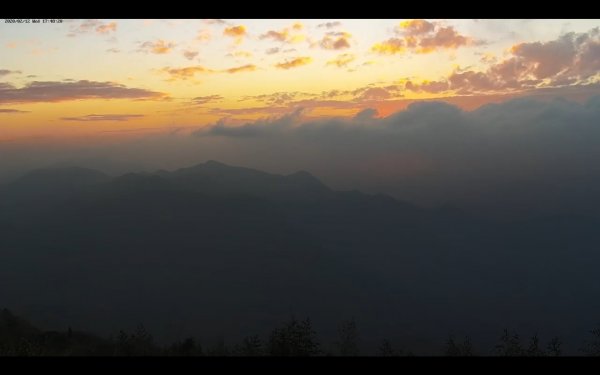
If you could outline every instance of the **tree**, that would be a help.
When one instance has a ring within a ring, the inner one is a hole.
[[[356,324],[354,320],[342,322],[338,329],[339,340],[337,344],[339,351],[340,356],[359,356],[358,337],[358,332]]]
[[[230,356],[231,354],[230,350],[225,343],[224,339],[221,337],[214,346],[213,346],[208,350],[207,351],[207,355],[212,356],[224,357],[225,356]]]
[[[562,352],[561,347],[562,343],[559,337],[555,337],[550,340],[550,341],[547,346],[547,351],[549,356],[560,356]]]
[[[525,354],[525,352],[520,343],[520,338],[518,334],[510,335],[508,329],[505,329],[503,334],[500,339],[500,343],[496,345],[496,350],[498,355],[505,356],[521,356]]]
[[[473,356],[471,341],[469,336],[465,336],[463,343],[456,343],[453,335],[450,335],[448,340],[446,344],[445,355],[448,356]]]
[[[190,337],[181,342],[177,342],[171,345],[166,351],[168,355],[177,356],[202,356],[202,349],[200,345],[195,342],[197,341]]]
[[[259,356],[263,355],[263,350],[262,343],[258,335],[253,335],[244,338],[241,344],[237,345],[235,351],[236,355],[245,356]]]
[[[540,348],[539,347],[539,340],[536,332],[536,334],[531,338],[530,344],[526,352],[527,357],[528,356],[545,356],[545,352]]]
[[[378,349],[378,352],[380,356],[386,357],[395,356],[397,355],[392,346],[390,341],[387,339],[383,339]]]
[[[600,356],[600,328],[596,328],[589,332],[593,335],[593,340],[591,341],[585,341],[584,343],[584,347],[580,350],[583,352],[587,355],[590,356]]]
[[[277,328],[271,333],[269,341],[269,353],[273,356],[310,356],[320,354],[320,346],[318,342],[310,320],[309,318],[299,321],[292,317],[290,321],[280,328]]]

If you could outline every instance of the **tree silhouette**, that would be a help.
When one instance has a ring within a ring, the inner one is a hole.
[[[167,355],[174,356],[200,356],[203,354],[201,345],[197,344],[195,338],[190,337],[180,342],[177,342],[171,345],[166,351]]]
[[[290,321],[283,326],[272,331],[269,342],[269,353],[273,356],[310,356],[320,354],[320,346],[316,337],[316,333],[313,329],[309,318],[299,321],[292,317]]]
[[[520,338],[518,334],[510,335],[508,329],[505,329],[503,335],[501,336],[499,344],[496,345],[496,351],[498,355],[503,356],[524,356],[525,352],[520,343]]]
[[[231,354],[230,350],[225,343],[224,339],[221,337],[217,342],[216,344],[211,347],[207,350],[207,355],[210,356],[217,356],[219,357],[230,356]]]
[[[337,344],[338,349],[341,356],[359,356],[358,337],[358,332],[356,324],[354,320],[351,320],[342,322],[338,329],[339,340]]]
[[[448,356],[473,356],[471,341],[469,336],[465,336],[463,343],[456,343],[453,335],[450,335],[448,341],[446,342],[445,355]]]
[[[392,356],[396,356],[397,354],[393,348],[391,342],[387,339],[383,339],[379,347],[378,348],[378,355],[381,356],[388,357]]]
[[[260,356],[264,354],[263,346],[261,341],[258,335],[253,335],[244,338],[241,344],[237,345],[235,349],[235,354],[241,356]]]
[[[530,344],[526,352],[527,357],[528,356],[545,356],[546,354],[539,346],[539,340],[536,332],[536,334],[531,338]]]
[[[600,328],[596,328],[589,332],[593,335],[593,340],[591,341],[585,341],[584,343],[584,347],[580,350],[584,353],[589,356],[600,356]]]
[[[561,347],[562,343],[559,337],[555,337],[550,340],[550,341],[547,346],[547,352],[549,356],[560,356],[562,353]]]

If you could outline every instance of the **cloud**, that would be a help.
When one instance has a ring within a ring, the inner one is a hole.
[[[279,63],[275,65],[277,68],[284,69],[288,69],[297,67],[309,64],[313,61],[311,57],[298,57],[291,60],[287,60],[283,62]]]
[[[328,29],[329,29],[341,26],[341,22],[336,21],[334,22],[329,22],[318,24],[317,28],[322,28],[324,27]]]
[[[25,111],[14,109],[8,109],[0,108],[0,114],[17,114],[30,113],[30,111]]]
[[[295,168],[308,170],[337,188],[358,188],[365,191],[390,193],[399,198],[425,205],[450,203],[459,207],[486,213],[502,213],[530,209],[583,211],[592,209],[589,203],[594,201],[595,209],[600,209],[600,201],[596,195],[600,188],[600,170],[597,165],[600,155],[600,118],[600,95],[581,104],[558,99],[541,101],[526,97],[498,104],[490,104],[471,112],[463,111],[455,106],[439,102],[421,102],[410,105],[406,110],[378,119],[375,109],[365,109],[352,118],[332,118],[310,119],[298,114],[292,119],[281,117],[234,125],[222,121],[196,132],[204,140],[197,147],[221,140],[221,152],[213,150],[211,155],[242,165],[260,166],[286,170]],[[263,155],[255,150],[270,150]]]
[[[121,51],[119,49],[115,48],[109,48],[111,49],[107,49],[106,52],[113,53],[120,53]]]
[[[88,122],[97,121],[127,121],[133,119],[144,117],[144,115],[138,114],[104,114],[100,115],[94,114],[82,116],[76,117],[62,117],[61,120],[68,121]]]
[[[265,51],[266,54],[271,55],[269,54],[274,54],[279,53],[281,49],[278,47],[272,47],[274,48],[270,48]]]
[[[339,55],[334,59],[328,61],[326,65],[334,65],[341,68],[343,67],[347,67],[348,64],[355,60],[355,56],[351,54],[342,54],[340,55]]]
[[[227,57],[244,58],[250,58],[254,55],[251,52],[247,51],[235,51],[226,55]]]
[[[297,43],[301,42],[305,40],[305,35],[297,33],[303,29],[303,25],[300,23],[294,23],[291,27],[285,28],[279,31],[274,30],[270,30],[263,34],[258,37],[262,40],[268,39],[279,42],[284,43]]]
[[[111,22],[111,23],[99,25],[100,26],[96,27],[96,32],[100,34],[107,34],[112,32],[116,32],[117,28],[117,23],[115,22]]]
[[[105,35],[116,32],[117,28],[117,23],[115,22],[106,23],[99,20],[89,19],[77,24],[70,26],[70,30],[67,36],[72,37],[79,35],[94,33],[101,35]]]
[[[225,70],[225,72],[232,74],[233,73],[245,72],[254,71],[256,70],[256,66],[252,64],[247,64],[242,66],[230,68]]]
[[[396,30],[397,37],[393,37],[383,42],[374,44],[371,49],[373,52],[390,55],[403,53],[408,50],[415,53],[424,54],[430,53],[441,50],[457,49],[461,47],[476,45],[482,43],[470,37],[462,35],[451,26],[444,27],[440,22],[430,22],[423,20],[412,20],[402,22]]]
[[[221,19],[204,19],[204,22],[211,25],[224,25],[228,23],[225,20]]]
[[[331,50],[339,50],[347,48],[350,48],[349,38],[351,37],[351,34],[344,32],[329,32],[319,41],[318,45],[324,49]]]
[[[175,68],[167,67],[160,70],[160,71],[168,73],[171,77],[172,80],[185,80],[193,77],[197,74],[213,73],[214,71],[199,65],[196,66],[192,66],[179,68]]]
[[[4,69],[0,69],[0,77],[2,77],[6,75],[15,74],[22,74],[22,72],[21,71],[13,70]]]
[[[220,101],[224,99],[224,97],[220,95],[211,95],[209,96],[204,96],[196,97],[192,99],[192,104],[197,105],[201,105]]]
[[[0,83],[0,103],[19,103],[42,102],[56,102],[72,100],[97,99],[163,99],[167,97],[166,94],[139,88],[131,88],[124,85],[112,82],[102,82],[83,80],[77,81],[35,81],[27,84],[20,88],[14,86],[6,83]]]
[[[172,42],[168,42],[160,39],[156,41],[148,41],[141,43],[140,47],[138,51],[149,53],[158,54],[166,54],[170,52],[176,45],[176,44]]]
[[[379,43],[372,46],[371,50],[380,54],[386,54],[390,55],[404,53],[406,50],[406,44],[403,39],[395,38],[391,38],[383,42]]]
[[[562,35],[558,39],[545,42],[519,43],[511,48],[507,57],[502,60],[490,64],[486,71],[462,70],[456,70],[446,77],[439,80],[420,83],[406,82],[406,90],[421,91],[434,93],[451,92],[463,95],[476,93],[513,92],[550,87],[560,87],[582,85],[588,85],[596,82],[600,75],[600,30],[596,28],[586,33],[570,33]]]
[[[186,59],[191,60],[198,56],[199,52],[198,51],[186,50],[184,52],[183,50],[183,55]]]
[[[229,126],[222,120],[213,125],[191,133],[196,136],[213,136],[238,137],[244,138],[248,137],[267,136],[283,131],[299,123],[302,117],[303,109],[299,108],[290,113],[284,115],[278,118],[257,120],[258,121],[239,126]]]
[[[242,25],[236,25],[238,26],[233,26],[225,28],[223,32],[223,35],[228,36],[234,38],[235,42],[235,44],[240,44],[243,40],[243,39],[247,34],[246,27]]]
[[[416,103],[404,110],[379,118],[371,105],[341,117],[310,118],[310,110],[285,119],[280,115],[259,121],[247,120],[237,124],[226,118],[202,129],[199,125],[194,137],[183,131],[163,130],[162,134],[147,134],[130,141],[92,147],[89,143],[44,148],[41,142],[14,145],[11,152],[5,143],[0,149],[0,179],[3,169],[20,163],[33,169],[69,157],[76,159],[82,155],[115,158],[141,164],[140,170],[174,169],[212,159],[275,173],[289,174],[297,170],[307,170],[336,190],[357,189],[366,192],[391,194],[399,199],[430,206],[449,204],[472,212],[499,215],[523,212],[530,214],[551,213],[599,213],[600,209],[598,194],[600,190],[600,96],[579,103],[555,98],[565,92],[552,91],[544,101],[527,97],[485,106],[473,111],[464,111],[453,105],[433,101]],[[230,113],[256,115],[267,113],[274,116],[279,111],[290,111],[290,106],[264,105],[273,111],[249,108],[232,109]],[[304,100],[305,96],[297,95],[295,101]]]
[[[431,32],[436,28],[435,24],[427,21],[419,19],[411,20],[405,21],[400,23],[399,28],[404,31],[408,35],[418,35],[427,34]]]
[[[206,42],[211,40],[212,36],[210,30],[206,30],[202,29],[204,30],[199,30],[198,35],[197,33],[196,40],[197,40],[201,42]]]

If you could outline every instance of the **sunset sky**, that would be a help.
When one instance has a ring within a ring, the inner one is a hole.
[[[414,100],[441,98],[466,110],[524,95],[559,97],[581,101],[600,93],[600,21],[596,20],[185,20],[119,20],[66,20],[61,24],[0,24],[0,141],[12,141],[24,138],[88,136],[110,132],[134,133],[186,128],[195,129],[219,123],[234,127],[261,119],[279,117],[301,108],[305,118],[334,117],[351,117],[368,108],[376,109],[379,118],[404,109]]]

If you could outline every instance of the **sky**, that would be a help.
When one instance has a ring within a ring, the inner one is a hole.
[[[213,160],[284,175],[305,169],[334,189],[382,193],[425,206],[451,205],[479,212],[600,212],[600,30],[599,20],[213,20],[65,20],[61,23],[0,24],[0,185],[36,168],[80,165],[115,175],[133,171],[171,170]]]
[[[583,100],[599,92],[599,20],[318,20],[214,20],[140,20],[65,20],[61,23],[0,24],[0,141],[40,138],[65,140],[86,137],[100,137],[121,132],[121,136],[185,128],[195,129],[218,123],[235,127],[256,120],[283,116],[302,107],[304,118],[351,117],[368,108],[376,110],[376,117],[385,117],[402,110],[415,100],[438,99],[452,103],[466,110],[524,95],[551,95]]]

